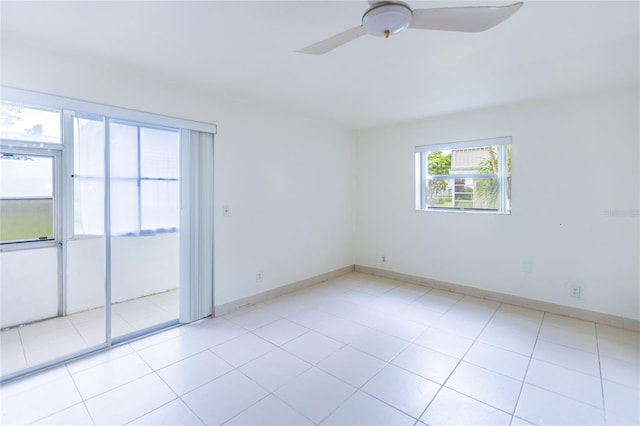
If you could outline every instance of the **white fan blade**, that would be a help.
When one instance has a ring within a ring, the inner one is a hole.
[[[366,34],[362,26],[357,26],[316,43],[303,48],[297,51],[300,53],[318,55],[326,53],[346,43],[354,40],[365,34]]]
[[[491,28],[505,20],[515,13],[524,4],[521,2],[510,5],[498,7],[490,6],[481,6],[459,7],[442,8],[420,9],[413,10],[413,18],[408,28],[451,31],[470,32],[479,32],[487,30]]]

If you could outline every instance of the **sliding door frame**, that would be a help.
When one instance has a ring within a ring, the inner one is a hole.
[[[74,116],[87,114],[104,119],[105,130],[104,135],[105,139],[104,248],[105,275],[104,279],[105,339],[102,343],[0,377],[0,382],[4,382],[82,357],[124,342],[165,328],[194,320],[191,313],[182,313],[182,307],[193,308],[194,300],[190,304],[182,303],[186,300],[181,295],[180,308],[180,318],[113,338],[111,328],[112,316],[111,305],[112,299],[111,252],[112,248],[111,233],[111,193],[109,125],[112,120],[133,122],[212,134],[209,158],[199,162],[200,173],[211,177],[210,190],[213,191],[213,141],[217,132],[216,125],[132,110],[8,87],[0,86],[1,100],[27,105],[54,107],[62,111],[61,144],[41,144],[35,151],[45,152],[48,148],[55,152],[47,155],[54,156],[54,165],[56,177],[54,193],[58,198],[55,207],[55,239],[46,246],[57,246],[59,295],[58,310],[59,315],[67,315],[67,291],[66,287],[68,256],[67,242],[73,237],[74,185],[71,176],[73,172]],[[213,274],[204,282],[193,275],[197,267],[191,266],[188,282],[183,282],[181,271],[180,293],[184,292],[192,298],[196,295],[192,290],[199,286],[212,286],[204,292],[210,296],[211,300],[199,301],[201,305],[209,303],[212,310],[213,300]],[[211,244],[211,249],[205,252],[205,261],[213,262],[213,198],[207,211],[210,223],[204,224],[210,231],[207,244]],[[186,142],[181,138],[180,180],[184,180],[189,170],[189,161],[194,159],[190,146],[185,150],[191,154],[188,159],[182,158],[185,143],[191,144],[191,140]],[[185,240],[193,248],[198,236],[193,228],[196,223],[190,223],[189,229],[180,229],[181,248]],[[191,211],[197,204],[183,202],[192,197],[184,195],[185,185],[181,181],[181,223],[183,215],[199,216]],[[22,152],[22,147],[36,146],[29,142],[7,145],[0,141],[1,147]],[[27,245],[37,244],[40,248],[44,242],[25,243],[24,249],[28,249]],[[196,196],[197,192],[190,188],[190,193]],[[194,255],[191,250],[183,256]],[[202,314],[206,315],[208,309],[204,307]],[[185,262],[181,261],[182,271]]]

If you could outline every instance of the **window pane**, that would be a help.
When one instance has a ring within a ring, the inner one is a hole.
[[[138,193],[137,180],[111,180],[111,229],[113,235],[121,235],[138,232]]]
[[[506,198],[505,207],[506,211],[511,211],[511,197],[512,167],[512,144],[508,144],[506,147],[507,166],[506,191]]]
[[[497,210],[499,206],[498,202],[499,198],[499,190],[498,179],[494,178],[488,178],[484,179],[475,179],[474,197],[473,202],[473,207],[479,209],[486,209]]]
[[[483,209],[496,210],[498,207],[498,182],[497,178],[459,179],[429,179],[427,182],[427,205],[431,208],[450,208]]]
[[[427,182],[427,203],[428,207],[432,207],[449,208],[453,207],[452,200],[453,179],[429,179]]]
[[[74,174],[83,177],[104,177],[104,144],[105,130],[103,121],[79,118],[74,118]]]
[[[510,141],[509,137],[486,139],[484,145],[481,140],[470,142],[455,142],[445,145],[433,146],[431,151],[424,148],[431,148],[427,145],[416,147],[416,182],[421,182],[416,187],[416,209],[435,208],[488,210],[506,212],[511,212],[511,143],[494,144],[498,141]]]
[[[0,196],[5,197],[17,197],[21,198],[44,197],[53,197],[53,158],[28,155],[5,153],[0,153]]]
[[[473,208],[473,179],[455,179],[454,184],[453,205],[457,208]]]
[[[74,118],[74,235],[103,235],[104,231],[104,142],[105,132],[104,121],[79,118]]]
[[[104,235],[104,179],[96,178],[85,178],[79,177],[74,180],[74,235]]]
[[[462,173],[471,173],[494,174],[498,173],[498,146],[481,146],[479,147],[465,148],[453,150],[451,162],[451,174]]]
[[[53,239],[53,198],[35,199],[12,199],[0,198],[0,242],[14,242],[23,241],[46,240]]]
[[[179,179],[179,133],[175,131],[171,131],[147,128],[141,127],[141,177],[168,178]]]
[[[141,189],[142,213],[142,230],[167,229],[178,229],[180,218],[180,190],[178,181],[169,181],[143,180]]]
[[[110,123],[110,137],[111,175],[113,178],[128,177],[138,177],[138,146],[137,135],[138,127],[116,123]]]
[[[450,175],[452,153],[449,149],[445,151],[433,151],[428,153],[427,159],[427,163],[428,175],[432,176],[443,175]]]
[[[5,139],[51,143],[61,143],[61,111],[51,109],[51,110],[28,107],[3,101],[0,104],[1,117],[0,122],[0,137]]]
[[[53,231],[54,225],[53,213],[54,209],[53,190],[53,158],[9,153],[0,153],[0,242],[29,241],[54,238]]]

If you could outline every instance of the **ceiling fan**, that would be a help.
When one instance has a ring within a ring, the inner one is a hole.
[[[408,28],[465,32],[480,32],[490,29],[513,15],[524,4],[520,2],[505,6],[479,6],[411,9],[409,5],[400,1],[379,1],[369,0],[370,6],[363,15],[361,25],[352,28],[298,50],[299,53],[318,55],[326,53],[346,43],[354,40],[366,34],[387,38]]]

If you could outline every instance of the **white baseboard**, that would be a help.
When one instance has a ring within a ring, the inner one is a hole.
[[[232,312],[241,308],[263,302],[300,289],[321,283],[337,277],[354,271],[354,264],[344,267],[303,280],[284,285],[267,291],[219,305],[214,306],[214,314],[211,316],[221,316]]]
[[[284,285],[280,287],[220,305],[215,306],[213,316],[221,316],[245,307],[263,302],[295,291],[304,288],[321,283],[345,274],[355,271],[439,289],[446,290],[467,295],[542,311],[636,331],[640,331],[640,320],[573,307],[518,296],[495,292],[443,281],[400,273],[377,268],[359,265],[351,265],[303,280]]]
[[[441,289],[494,301],[500,302],[566,316],[631,330],[640,331],[640,320],[573,307],[512,295],[484,290],[467,286],[421,277],[360,265],[355,265],[355,271],[408,282],[429,287]]]

